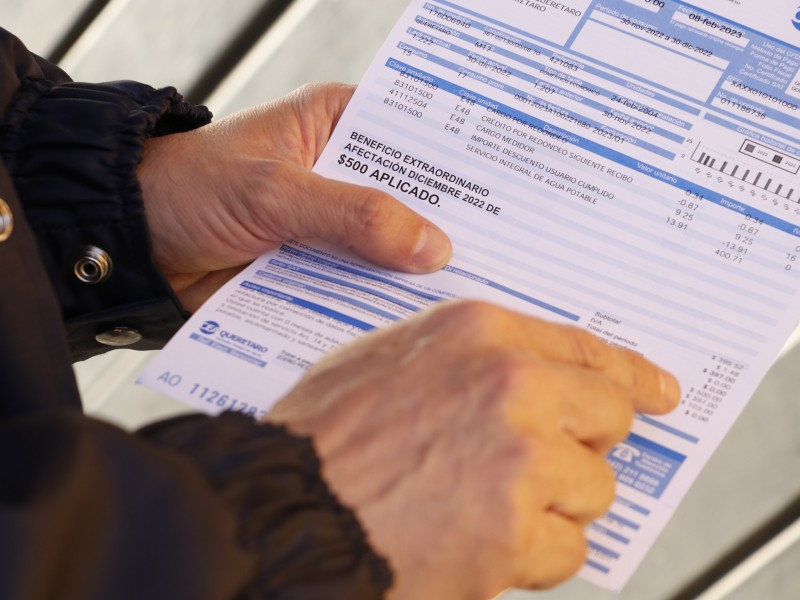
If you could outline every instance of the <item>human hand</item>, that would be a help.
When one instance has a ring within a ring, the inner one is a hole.
[[[662,413],[674,408],[680,395],[677,381],[635,353],[612,347],[580,329],[545,322],[479,302],[444,303],[401,324],[369,334],[323,358],[267,416],[268,421],[283,423],[293,432],[312,437],[322,461],[324,477],[343,503],[355,509],[374,547],[388,558],[396,577],[391,599],[485,600],[510,587],[545,588],[564,580],[581,566],[585,557],[584,526],[605,512],[614,496],[615,479],[604,455],[628,434],[634,411]]]
[[[340,84],[308,85],[279,100],[234,114],[200,129],[147,140],[138,172],[157,266],[162,270],[187,310],[193,311],[221,285],[257,256],[289,239],[320,238],[349,249],[384,267],[417,273],[435,270],[447,262],[451,250],[449,241],[439,229],[390,196],[375,189],[335,181],[313,174],[310,170],[328,140],[354,89]]]

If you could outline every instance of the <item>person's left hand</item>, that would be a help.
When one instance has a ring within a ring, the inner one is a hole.
[[[349,249],[384,267],[411,272],[427,272],[442,267],[450,257],[451,245],[445,234],[430,222],[382,191],[327,179],[310,171],[330,136],[354,89],[342,84],[308,85],[279,100],[235,114],[196,130],[147,140],[138,172],[157,266],[163,271],[185,308],[192,312],[220,286],[254,258],[291,238],[318,238]]]

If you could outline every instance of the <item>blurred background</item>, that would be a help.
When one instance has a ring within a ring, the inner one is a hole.
[[[156,86],[175,85],[191,102],[207,104],[218,117],[277,97],[307,82],[329,80],[357,83],[376,51],[407,4],[405,0],[22,0],[0,0],[0,25],[18,35],[31,50],[60,64],[75,80],[92,81],[135,79]],[[576,579],[553,591],[537,593],[511,592],[502,600],[686,600],[694,598],[740,600],[800,600],[800,401],[800,349],[792,338],[745,411],[623,593],[614,595]],[[153,354],[122,350],[75,365],[87,412],[130,429],[162,417],[190,410],[181,404],[134,385],[134,379]],[[480,560],[480,548],[475,549],[476,562]]]

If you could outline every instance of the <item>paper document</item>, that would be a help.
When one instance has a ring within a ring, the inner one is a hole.
[[[441,226],[455,243],[453,261],[439,274],[414,276],[385,271],[331,248],[297,241],[259,259],[204,306],[140,377],[143,383],[207,411],[237,410],[261,416],[325,352],[371,329],[403,319],[443,299],[458,297],[488,300],[541,317],[586,328],[611,344],[637,351],[677,375],[685,392],[680,408],[664,418],[637,417],[631,436],[608,456],[618,478],[618,496],[608,514],[589,527],[590,550],[581,576],[608,589],[621,590],[761,380],[800,317],[800,34],[796,2],[729,1],[591,0],[415,0],[397,25],[365,77],[315,169],[324,175],[385,190]]]

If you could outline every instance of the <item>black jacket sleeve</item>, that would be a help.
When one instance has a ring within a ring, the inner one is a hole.
[[[242,415],[226,414],[217,418],[198,416],[185,417],[153,425],[136,437],[75,414],[53,413],[2,421],[0,431],[0,597],[9,600],[173,600],[274,599],[278,600],[379,599],[391,580],[385,564],[371,551],[353,514],[339,504],[319,477],[319,467],[310,442],[289,436],[280,428],[256,424]]]
[[[189,105],[173,88],[155,89],[140,83],[123,81],[100,84],[73,83],[62,71],[16,46],[14,80],[4,83],[4,92],[15,90],[5,100],[0,152],[13,179],[29,224],[34,231],[48,276],[61,306],[74,360],[82,360],[109,348],[97,342],[94,336],[118,326],[140,331],[144,338],[130,349],[159,349],[186,319],[165,278],[154,267],[136,169],[141,159],[144,138],[188,130],[210,122],[211,116],[206,107]],[[75,276],[74,267],[90,246],[104,251],[111,260],[111,276],[97,284],[86,284]]]
[[[93,337],[105,326],[126,325],[140,329],[145,338],[139,348],[158,347],[183,320],[183,314],[164,279],[153,266],[136,173],[143,138],[203,125],[210,117],[205,109],[188,105],[173,89],[157,90],[128,81],[95,86],[73,83],[57,68],[30,54],[18,40],[0,29],[0,207],[13,216],[13,232],[0,240],[0,481],[0,597],[14,600],[172,599],[211,600],[265,598],[289,599],[380,598],[392,582],[387,565],[368,545],[358,521],[326,488],[312,444],[277,427],[255,423],[242,415],[193,416],[160,422],[133,435],[83,416],[71,368],[70,343],[80,358],[100,351]],[[113,276],[97,285],[81,284],[73,275],[74,258],[86,244],[101,247],[114,259]]]

